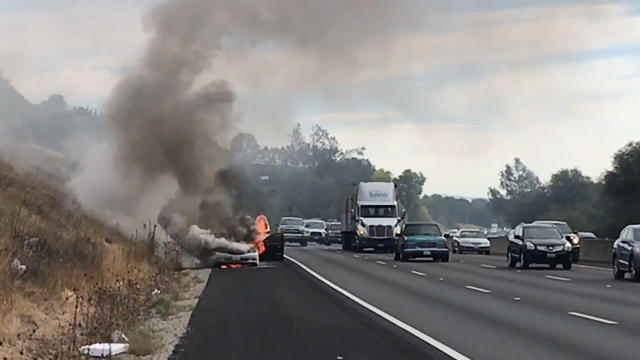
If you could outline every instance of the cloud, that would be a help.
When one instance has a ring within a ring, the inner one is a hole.
[[[45,99],[52,93],[63,93],[71,103],[83,105],[87,102],[106,96],[123,69],[123,64],[133,63],[146,39],[140,21],[142,11],[136,3],[129,1],[123,2],[62,2],[54,7],[38,8],[33,6],[11,11],[0,11],[0,71],[23,93],[32,101],[38,102]]]
[[[360,122],[365,121],[369,122],[383,120],[391,120],[404,117],[401,111],[390,111],[376,112],[346,112],[328,113],[312,116],[308,118],[308,122]]]

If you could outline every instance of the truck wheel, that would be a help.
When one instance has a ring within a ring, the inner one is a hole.
[[[348,251],[352,250],[351,247],[351,238],[350,234],[346,233],[343,233],[341,237],[342,237],[342,249],[346,251]]]
[[[308,244],[309,243],[305,240],[304,240],[300,242],[300,246],[302,247],[306,247]]]
[[[407,262],[409,259],[407,255],[403,252],[401,254],[401,261],[403,262]]]

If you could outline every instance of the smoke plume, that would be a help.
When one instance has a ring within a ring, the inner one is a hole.
[[[292,46],[317,46],[337,49],[366,35],[380,24],[371,18],[384,18],[395,24],[416,22],[421,12],[410,11],[385,0],[351,1],[335,1],[261,0],[249,2],[229,0],[167,0],[150,11],[142,21],[150,36],[150,41],[138,64],[123,77],[114,88],[104,111],[110,140],[98,145],[101,150],[87,151],[86,158],[72,184],[82,202],[109,218],[124,222],[124,217],[138,221],[154,218],[192,255],[202,258],[198,251],[225,248],[233,252],[244,245],[231,245],[226,239],[248,243],[254,238],[253,220],[236,214],[233,207],[234,185],[221,170],[228,166],[231,155],[226,145],[236,129],[233,108],[235,97],[231,84],[222,79],[208,79],[206,75],[215,73],[214,60],[221,50],[243,51],[265,45],[277,48]]]

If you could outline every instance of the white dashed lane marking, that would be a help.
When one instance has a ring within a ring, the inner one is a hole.
[[[493,265],[483,264],[481,264],[481,267],[492,269],[496,269],[497,267]]]
[[[594,321],[609,325],[616,325],[619,323],[618,322],[598,317],[586,314],[575,312],[570,312],[567,314],[574,316]]]
[[[491,293],[491,290],[481,288],[473,286],[467,285],[469,286],[465,286],[465,288],[475,291],[477,291],[483,293]]]
[[[555,276],[549,275],[545,275],[545,278],[556,280],[563,281],[572,281],[571,279],[562,277]]]
[[[381,265],[386,265],[386,262],[381,261],[377,261],[375,262]]]
[[[419,276],[426,276],[426,274],[421,272],[415,271],[412,270],[411,273]]]

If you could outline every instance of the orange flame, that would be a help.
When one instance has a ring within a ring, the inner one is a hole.
[[[262,254],[266,249],[264,241],[269,234],[270,230],[269,224],[266,216],[262,215],[258,215],[256,218],[256,235],[254,239],[254,243],[259,253]]]

